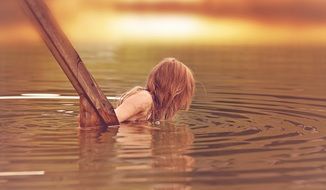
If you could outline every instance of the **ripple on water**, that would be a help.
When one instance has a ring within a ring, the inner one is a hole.
[[[130,124],[98,132],[92,132],[78,131],[76,117],[78,110],[78,101],[73,99],[67,100],[2,100],[1,116],[0,146],[1,152],[5,152],[6,156],[0,159],[1,170],[45,170],[46,175],[36,179],[42,179],[42,183],[38,183],[35,178],[26,177],[19,183],[12,183],[15,178],[5,178],[5,182],[0,183],[6,187],[25,187],[36,188],[51,184],[51,180],[59,181],[64,175],[67,183],[61,183],[61,187],[89,186],[95,183],[98,188],[108,185],[119,188],[119,182],[140,187],[161,184],[165,187],[172,187],[168,184],[179,184],[178,188],[188,188],[182,185],[189,182],[195,185],[204,184],[211,188],[216,185],[225,186],[236,184],[251,185],[277,183],[296,183],[301,180],[308,184],[313,180],[322,185],[323,177],[326,173],[326,139],[323,125],[326,121],[326,117],[323,108],[326,103],[324,99],[316,98],[273,95],[231,93],[220,93],[216,100],[208,102],[199,102],[195,101],[188,113],[182,112],[175,123],[164,122],[159,126],[154,127],[147,124]]]
[[[323,125],[326,121],[325,107],[326,103],[326,99],[320,98],[290,96],[284,95],[275,95],[247,93],[222,93],[218,92],[217,100],[204,102],[195,102],[192,107],[193,111],[187,119],[196,124],[192,128],[195,135],[195,140],[193,146],[188,154],[196,158],[197,168],[205,168],[202,170],[212,171],[211,168],[216,168],[223,174],[216,174],[214,184],[227,185],[234,183],[244,184],[267,183],[281,183],[305,179],[307,184],[311,181],[317,180],[320,185],[326,172],[325,168],[326,164],[323,160],[326,155],[326,140],[323,135],[326,131]],[[209,125],[204,118],[208,118],[212,120]],[[240,172],[237,168],[247,168]],[[251,168],[264,168],[259,171]],[[203,113],[203,115],[196,114],[196,111]],[[233,172],[231,176],[226,175],[229,172]],[[246,176],[252,176],[248,179]],[[211,173],[209,175],[215,175]]]

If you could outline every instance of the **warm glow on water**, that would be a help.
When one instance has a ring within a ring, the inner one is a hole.
[[[297,43],[318,44],[326,42],[326,37],[322,34],[326,31],[326,27],[322,26],[299,27],[300,29],[296,27],[283,25],[279,26],[263,24],[257,22],[238,19],[214,19],[202,16],[186,14],[147,14],[119,13],[111,13],[98,15],[95,13],[87,13],[71,25],[65,24],[64,27],[71,38],[76,41],[89,42],[103,42],[130,43],[134,42],[149,43],[169,43],[222,44],[272,44]]]
[[[202,43],[200,42],[209,43],[225,43],[229,42],[234,43],[242,42],[247,39],[251,39],[251,35],[255,29],[254,25],[246,22],[230,20],[214,20],[192,15],[170,15],[154,14],[140,15],[128,14],[126,15],[122,15],[116,16],[116,19],[109,21],[107,31],[103,30],[103,37],[110,33],[110,35],[121,41],[135,41],[140,42],[144,41],[159,42],[183,42]]]
[[[190,39],[199,35],[203,30],[203,22],[198,18],[189,16],[179,15],[167,15],[169,16],[161,15],[136,15],[129,14],[125,15],[122,15],[108,24],[109,30],[112,28],[113,30],[112,32],[128,38],[141,40],[146,39],[157,39],[162,40],[173,39]]]
[[[265,25],[252,21],[229,19],[213,19],[201,16],[180,14],[171,15],[157,14],[123,14],[111,13],[98,15],[95,13],[84,13],[72,23],[65,23],[64,20],[59,21],[66,33],[73,42],[110,43],[179,43],[206,44],[291,44],[295,43],[308,44],[322,44],[326,43],[326,37],[324,34],[326,30],[326,26],[295,27],[283,25],[278,27],[273,25]],[[39,36],[32,26],[28,24],[7,28],[0,32],[0,41],[6,44],[15,43],[40,41]]]

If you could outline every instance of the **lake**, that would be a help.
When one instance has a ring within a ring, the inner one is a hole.
[[[27,93],[50,94],[72,97],[76,96],[75,91],[45,46],[37,45],[0,48],[0,98],[0,138],[0,172],[37,171],[33,174],[17,176],[0,175],[0,189],[152,189],[156,190],[171,189],[185,190],[196,189],[240,189],[244,190],[259,189],[326,189],[326,46],[236,46],[128,45],[113,46],[77,44],[78,52],[102,89],[107,96],[116,97],[125,91],[136,85],[143,85],[148,73],[155,64],[165,57],[175,57],[183,62],[193,70],[196,80],[196,93],[189,112],[180,112],[174,121],[166,121],[157,126],[138,124],[122,124],[119,128],[115,127],[96,131],[82,131],[78,129],[77,117],[79,110],[79,101],[73,98],[59,99],[53,98],[40,99],[36,98],[28,99],[22,95]],[[22,97],[17,99],[3,98],[14,96]]]

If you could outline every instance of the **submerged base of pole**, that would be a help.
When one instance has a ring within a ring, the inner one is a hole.
[[[95,129],[101,126],[105,126],[105,122],[104,122],[98,117],[98,113],[96,111],[86,98],[87,97],[81,96],[80,97],[80,109],[79,122],[80,128],[86,130],[90,130]]]

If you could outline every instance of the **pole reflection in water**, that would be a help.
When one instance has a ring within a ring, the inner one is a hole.
[[[171,122],[164,122],[158,127],[147,126],[149,124],[137,124],[131,123],[127,124],[123,124],[118,128],[110,128],[100,131],[79,131],[79,138],[80,155],[79,162],[79,178],[81,188],[94,187],[121,187],[122,182],[127,187],[147,187],[151,189],[192,189],[187,183],[192,179],[186,173],[192,171],[194,164],[194,159],[190,156],[186,155],[187,151],[192,145],[194,137],[187,125],[178,125]]]
[[[115,158],[114,147],[116,141],[115,137],[118,131],[118,128],[112,128],[114,127],[105,130],[103,129],[97,131],[95,130],[80,130],[78,134],[79,144],[79,151],[80,149],[78,167],[79,165],[79,181],[80,187],[88,190],[90,186],[95,187],[104,187],[110,184],[111,173],[114,169],[114,163],[113,159]]]

